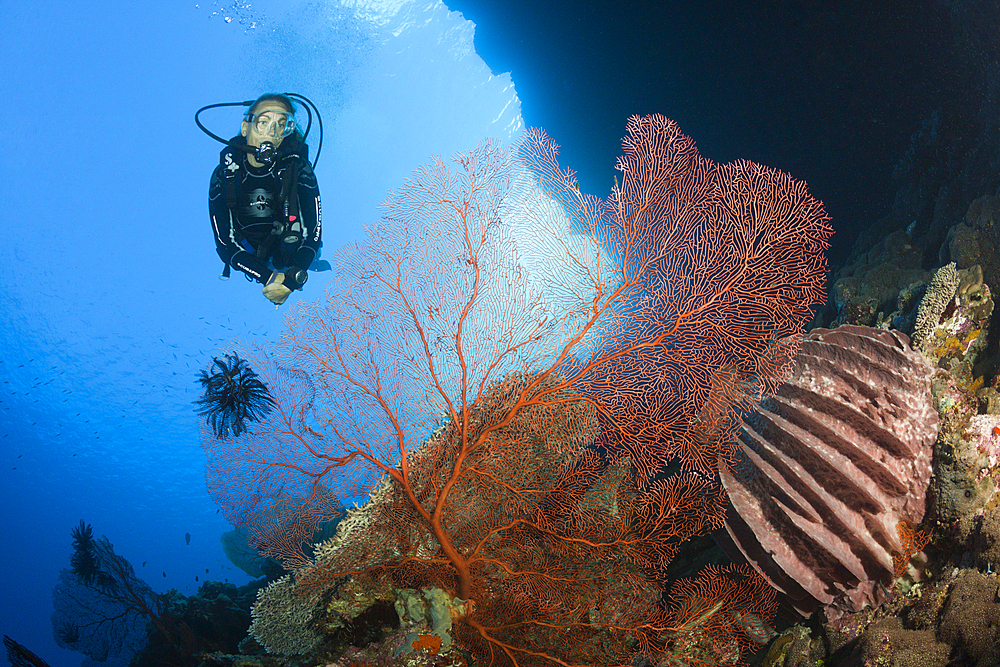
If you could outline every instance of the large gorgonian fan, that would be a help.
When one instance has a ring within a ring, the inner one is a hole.
[[[235,354],[225,354],[223,359],[215,357],[211,368],[218,370],[210,375],[206,370],[201,372],[199,379],[204,388],[203,395],[197,402],[200,407],[198,413],[206,418],[217,438],[224,439],[230,431],[234,437],[240,435],[247,430],[247,421],[256,421],[271,412],[271,407],[276,404],[267,387],[247,364]]]

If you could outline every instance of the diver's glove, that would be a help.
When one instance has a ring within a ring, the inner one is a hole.
[[[262,291],[265,297],[275,304],[276,308],[285,302],[292,290],[291,290],[282,283],[285,277],[283,273],[273,272],[267,283],[264,287]]]

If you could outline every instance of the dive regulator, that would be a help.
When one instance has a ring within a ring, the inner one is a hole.
[[[195,120],[198,127],[209,136],[221,143],[254,155],[258,161],[269,166],[273,164],[277,158],[277,148],[272,142],[264,141],[258,148],[230,140],[226,140],[207,129],[200,121],[199,116],[202,112],[212,108],[236,106],[251,107],[256,100],[249,101],[209,104],[196,111]],[[314,159],[311,164],[314,170],[322,148],[323,136],[322,120],[318,109],[312,101],[302,95],[295,93],[282,93],[287,97],[302,103],[307,113],[307,124],[302,137],[303,144],[311,131],[313,112],[315,112],[319,130],[319,139]]]

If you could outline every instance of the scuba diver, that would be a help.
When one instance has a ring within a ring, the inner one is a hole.
[[[322,245],[320,194],[305,140],[312,122],[311,102],[300,95],[267,93],[252,101],[209,105],[195,113],[196,124],[208,135],[226,144],[210,180],[209,211],[218,253],[225,265],[221,279],[228,279],[231,267],[243,272],[249,281],[256,281],[263,285],[263,295],[278,308],[294,290],[301,290],[308,278],[308,270],[329,270],[329,263],[317,259]],[[201,112],[214,106],[248,106],[239,134],[228,142],[208,131],[197,118]],[[309,120],[304,134],[297,120],[292,96],[305,102]],[[322,146],[322,125],[320,121],[320,151]]]

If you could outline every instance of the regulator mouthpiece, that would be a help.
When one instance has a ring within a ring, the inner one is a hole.
[[[277,157],[277,149],[272,142],[264,141],[256,150],[256,156],[257,161],[265,165],[270,166],[274,163]]]

